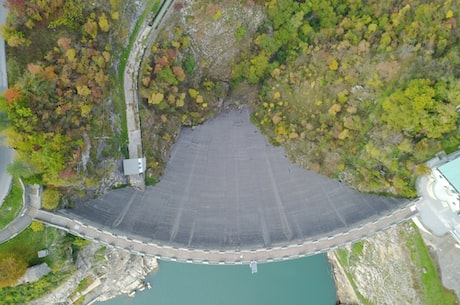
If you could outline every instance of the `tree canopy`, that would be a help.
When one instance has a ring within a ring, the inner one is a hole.
[[[292,159],[305,167],[342,180],[363,191],[388,193],[403,196],[415,196],[414,174],[418,173],[416,165],[425,161],[441,148],[451,152],[460,144],[459,127],[459,115],[455,108],[460,104],[460,84],[458,73],[460,65],[458,23],[460,15],[458,5],[452,0],[360,1],[313,0],[309,1],[272,0],[265,3],[268,19],[254,39],[252,51],[242,55],[240,62],[233,69],[234,82],[246,81],[261,86],[260,99],[255,104],[254,120],[270,138],[274,144],[284,145]]]
[[[17,162],[29,165],[20,173],[41,178],[41,183],[57,186],[65,186],[76,183],[81,166],[84,143],[83,138],[92,128],[94,114],[107,96],[109,81],[108,73],[111,63],[111,48],[108,42],[108,33],[111,21],[107,16],[110,12],[99,9],[92,11],[87,10],[86,4],[76,1],[10,1],[5,2],[12,15],[3,29],[3,36],[11,48],[22,47],[17,50],[17,63],[22,72],[0,99],[0,110],[7,114],[9,125],[3,132],[7,137],[7,141],[19,154]],[[50,45],[40,40],[37,33],[42,33],[46,30]],[[10,42],[15,36],[28,41],[23,43]],[[37,54],[30,57],[26,53]]]

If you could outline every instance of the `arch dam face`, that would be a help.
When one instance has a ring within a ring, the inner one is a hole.
[[[360,193],[334,180],[301,168],[289,161],[282,147],[273,147],[250,121],[248,109],[227,111],[193,129],[183,129],[171,153],[169,162],[160,182],[142,192],[130,188],[114,190],[97,199],[76,206],[66,212],[69,216],[87,220],[106,230],[159,245],[164,245],[171,249],[177,248],[194,250],[237,251],[278,248],[328,237],[359,228],[405,208],[409,204],[407,200]]]

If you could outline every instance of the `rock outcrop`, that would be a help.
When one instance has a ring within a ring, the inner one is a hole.
[[[371,304],[375,305],[402,304],[417,304],[422,305],[430,302],[424,299],[423,280],[422,275],[430,271],[421,266],[414,249],[414,240],[420,237],[417,227],[410,222],[406,222],[363,240],[357,244],[348,246],[328,252],[329,261],[332,265],[337,291],[337,297],[341,304]],[[420,232],[429,250],[434,264],[439,266],[438,271],[441,276],[444,287],[454,290],[458,298],[460,294],[458,276],[460,272],[460,264],[456,258],[459,251],[451,236],[440,238],[424,232]]]
[[[349,245],[341,249],[331,251],[328,255],[333,266],[337,289],[337,295],[342,304],[362,304],[358,295],[375,305],[402,304],[425,304],[421,298],[416,274],[420,272],[414,264],[405,244],[404,237],[400,234],[400,230],[414,230],[413,226],[403,224],[363,240],[359,246]],[[345,264],[338,262],[339,258],[347,260]]]
[[[84,298],[83,304],[87,304],[92,301],[97,300],[102,301],[110,299],[123,294],[128,294],[137,289],[143,287],[146,276],[158,268],[158,264],[156,259],[152,257],[134,255],[124,251],[111,248],[106,248],[99,244],[91,243],[79,252],[78,258],[76,264],[77,271],[62,284],[49,294],[39,299],[33,301],[29,304],[33,305],[50,304],[70,304],[78,298]],[[83,279],[91,278],[91,285],[85,289],[78,290],[78,286]]]

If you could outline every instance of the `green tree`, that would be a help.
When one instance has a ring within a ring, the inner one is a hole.
[[[425,163],[421,163],[415,167],[415,174],[418,176],[426,176],[431,174],[431,168]]]
[[[67,26],[75,29],[82,25],[84,19],[83,14],[83,5],[80,1],[70,0],[66,0],[63,8],[62,13],[57,19],[50,23],[51,26]]]
[[[442,97],[433,85],[433,81],[426,79],[414,79],[409,82],[408,86],[404,89],[399,89],[392,94],[382,104],[384,112],[382,118],[391,128],[402,132],[408,136],[415,137],[441,138],[443,134],[456,130],[456,122],[458,115],[455,111],[455,106],[448,101],[439,99]]]
[[[17,177],[27,178],[34,174],[35,174],[35,172],[28,163],[21,161],[16,159],[16,160],[7,167],[8,171],[12,176]]]

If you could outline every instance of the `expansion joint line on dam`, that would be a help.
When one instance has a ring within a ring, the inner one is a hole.
[[[49,225],[93,241],[140,255],[154,256],[159,259],[189,263],[196,263],[220,265],[225,264],[249,264],[254,261],[261,263],[293,259],[322,253],[373,235],[398,224],[413,217],[417,214],[415,205],[412,203],[391,213],[364,225],[354,228],[346,232],[343,232],[313,240],[267,248],[244,250],[237,249],[233,250],[193,249],[181,248],[158,244],[153,241],[144,239],[141,237],[128,235],[122,232],[119,233],[94,223],[85,223],[83,219],[72,218],[68,215],[64,216],[41,210],[38,210],[35,219]]]

